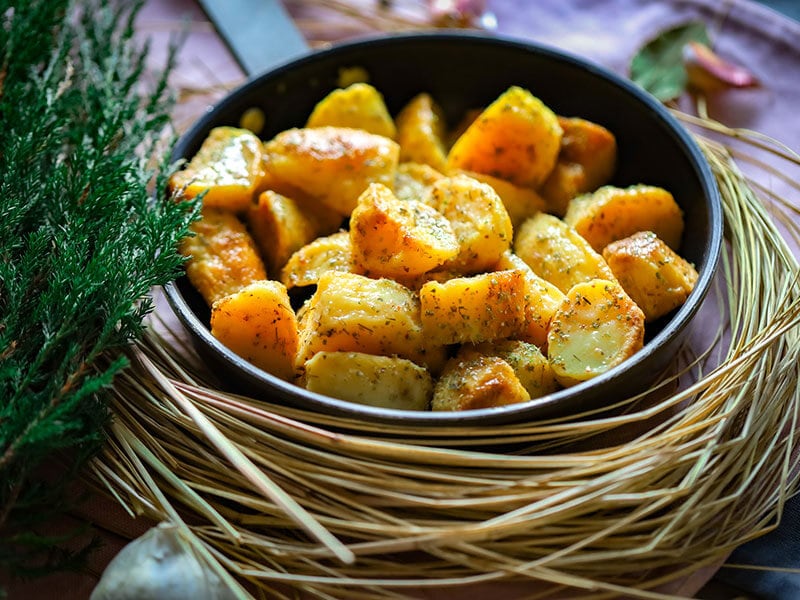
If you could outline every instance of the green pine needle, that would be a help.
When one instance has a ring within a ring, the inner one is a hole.
[[[0,536],[3,540],[0,567],[35,574],[57,566],[73,567],[83,552],[64,552],[46,530],[47,520],[70,506],[63,488],[75,471],[99,449],[107,419],[106,394],[115,377],[126,365],[118,351],[141,333],[143,317],[151,310],[150,289],[175,277],[182,263],[177,247],[198,207],[166,198],[165,183],[169,170],[164,158],[155,159],[172,104],[167,85],[168,64],[162,77],[148,87],[144,78],[147,50],[133,41],[133,24],[142,2],[45,0],[0,0],[0,223],[0,408]],[[45,486],[37,485],[41,467],[56,457],[70,467]]]

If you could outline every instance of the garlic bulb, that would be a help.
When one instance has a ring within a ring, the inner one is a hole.
[[[211,568],[195,555],[186,541],[179,538],[180,534],[178,527],[163,523],[126,545],[109,564],[89,600],[233,600],[235,596]]]

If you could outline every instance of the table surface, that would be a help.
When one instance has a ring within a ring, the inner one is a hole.
[[[749,68],[769,84],[760,90],[745,92],[734,91],[724,99],[710,103],[711,112],[727,124],[752,128],[780,139],[792,148],[800,148],[800,127],[795,117],[795,99],[800,96],[800,81],[796,69],[800,62],[800,24],[746,1],[690,0],[654,3],[647,0],[569,0],[540,4],[535,15],[524,13],[524,0],[489,0],[488,5],[497,15],[499,32],[529,38],[581,54],[619,72],[624,72],[633,50],[654,32],[690,17],[719,15],[720,5],[726,4],[725,23],[715,32],[718,49],[731,59]],[[176,125],[181,130],[231,87],[243,81],[244,75],[229,51],[193,0],[147,0],[137,27],[153,41],[152,62],[158,65],[168,45],[170,35],[185,25],[188,16],[190,34],[182,49],[173,82],[183,98],[176,114]],[[64,600],[87,598],[103,567],[130,536],[140,533],[143,525],[134,523],[120,510],[106,503],[87,506],[85,514],[110,525],[104,533],[105,547],[96,555],[93,569],[88,573],[49,578],[10,588],[10,598],[36,598],[57,594]],[[725,571],[709,581],[710,572],[685,588],[684,593],[709,600],[758,597],[741,592],[747,587],[739,574]],[[768,0],[763,3],[800,19],[800,0]],[[603,35],[601,26],[609,19],[611,15],[623,15],[615,24],[614,35]],[[286,3],[294,14],[303,2],[294,0]],[[789,558],[800,566],[799,551]],[[770,111],[753,109],[768,104]],[[786,529],[774,535],[787,536]],[[772,542],[768,539],[760,541],[767,546]],[[771,596],[786,599],[799,596]],[[571,16],[566,24],[564,14]],[[104,511],[100,518],[95,511]]]

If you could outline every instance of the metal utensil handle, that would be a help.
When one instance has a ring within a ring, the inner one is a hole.
[[[253,77],[291,59],[309,53],[309,47],[280,0],[199,0],[202,7],[223,38],[246,75]]]

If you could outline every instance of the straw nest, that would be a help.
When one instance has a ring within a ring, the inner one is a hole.
[[[753,133],[731,130],[709,120],[675,114],[704,135],[697,137],[716,174],[722,194],[726,221],[726,246],[715,291],[705,303],[700,321],[717,321],[716,336],[701,347],[691,338],[668,374],[645,396],[608,398],[614,412],[488,428],[451,428],[429,431],[345,420],[222,392],[190,350],[156,319],[142,343],[130,351],[133,366],[114,388],[113,420],[106,449],[93,465],[93,479],[133,514],[176,523],[201,557],[239,590],[240,596],[343,598],[452,597],[551,597],[668,597],[669,584],[722,559],[736,546],[773,528],[799,477],[793,468],[799,410],[800,290],[798,263],[786,240],[799,240],[798,205],[784,200],[800,191],[787,173],[800,166],[800,157]],[[762,153],[783,158],[785,168],[768,168]],[[790,189],[782,196],[759,182],[770,179]],[[754,174],[743,175],[733,157]]]
[[[608,398],[614,411],[489,428],[463,427],[423,431],[399,425],[375,425],[293,409],[269,401],[221,393],[219,383],[162,318],[170,310],[157,311],[143,341],[129,352],[133,367],[114,386],[109,443],[91,467],[92,481],[133,514],[176,524],[193,550],[243,598],[415,598],[674,597],[675,583],[704,567],[720,563],[733,548],[776,527],[785,499],[797,488],[796,452],[800,393],[800,269],[788,241],[800,242],[799,155],[762,136],[675,112],[694,132],[716,175],[722,196],[726,222],[726,246],[715,287],[697,318],[716,335],[692,335],[670,369],[646,395]]]

